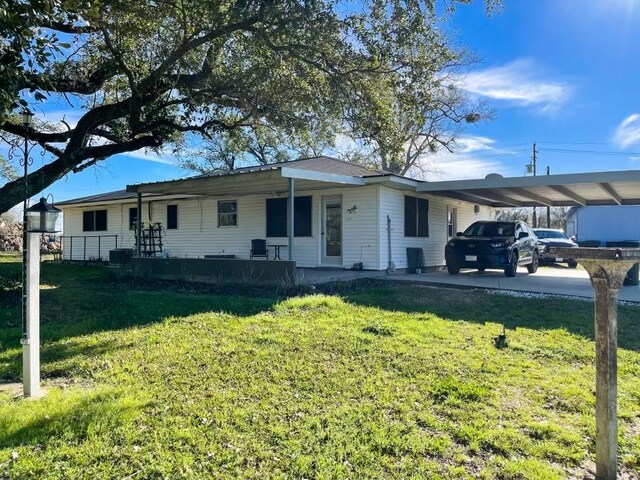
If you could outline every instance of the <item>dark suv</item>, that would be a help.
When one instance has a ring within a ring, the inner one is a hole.
[[[445,259],[448,272],[453,275],[457,275],[461,268],[474,268],[480,271],[487,269],[503,269],[506,277],[515,277],[518,265],[526,265],[529,273],[536,273],[538,266],[539,256],[537,238],[530,227],[525,222],[517,221],[511,222],[489,221],[480,221],[472,224],[464,231],[448,242],[445,248]]]
[[[578,245],[573,237],[569,237],[563,230],[555,229],[533,229],[534,232],[538,239],[539,246],[540,262],[544,262],[559,263],[566,262],[569,268],[576,268],[577,264],[576,260],[572,258],[560,258],[548,253],[548,247],[578,248]]]

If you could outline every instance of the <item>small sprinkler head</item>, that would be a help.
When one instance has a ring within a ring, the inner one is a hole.
[[[497,336],[493,338],[495,347],[498,349],[502,349],[507,347],[508,345],[505,326],[503,324],[502,329],[502,333]]]

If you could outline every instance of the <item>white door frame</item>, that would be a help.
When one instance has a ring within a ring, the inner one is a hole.
[[[342,195],[321,196],[321,203],[320,246],[320,265],[341,266],[344,253],[344,216],[342,210]],[[340,205],[340,212],[341,216],[340,220],[341,246],[341,256],[327,256],[326,251],[326,237],[325,233],[326,229],[326,209],[327,205]]]

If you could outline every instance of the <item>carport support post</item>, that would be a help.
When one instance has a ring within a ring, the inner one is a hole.
[[[294,242],[294,222],[295,214],[294,210],[295,198],[295,191],[294,178],[289,178],[289,228],[288,232],[289,254],[289,260],[292,261],[294,260],[295,247]]]
[[[136,223],[136,256],[141,258],[141,254],[142,250],[141,248],[142,232],[142,223],[141,219],[142,215],[142,194],[139,192],[137,192],[137,200]]]

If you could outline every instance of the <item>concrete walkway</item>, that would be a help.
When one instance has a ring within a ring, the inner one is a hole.
[[[383,272],[367,271],[330,270],[326,271],[315,269],[305,269],[305,279],[303,283],[312,284],[325,283],[333,281],[347,281],[363,278],[377,278],[389,281],[403,281],[440,287],[497,289],[548,294],[564,295],[593,298],[594,294],[587,272],[581,269],[570,269],[559,266],[542,267],[534,274],[528,274],[525,267],[520,267],[516,277],[512,278],[505,277],[503,271],[491,271],[479,272],[475,270],[462,270],[459,275],[450,275],[444,271],[427,272],[420,274],[408,274],[402,273],[387,275]],[[640,302],[640,286],[627,286],[620,290],[619,299],[625,301]]]
[[[525,267],[520,267],[516,277],[507,279],[501,271],[491,271],[479,272],[475,270],[462,270],[458,276],[450,275],[446,272],[429,272],[419,275],[404,274],[385,277],[391,280],[406,280],[438,286],[446,286],[462,288],[475,288],[498,289],[527,292],[575,296],[593,298],[594,294],[587,272],[581,269],[571,269],[559,267],[542,267],[534,274],[527,274]],[[620,290],[619,299],[627,301],[640,302],[640,286],[627,286]]]

